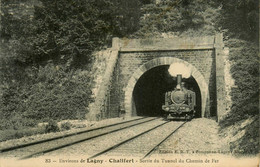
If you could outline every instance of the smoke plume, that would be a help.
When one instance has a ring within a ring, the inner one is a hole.
[[[182,63],[172,63],[169,68],[168,71],[171,76],[176,77],[177,77],[178,74],[181,74],[182,76],[182,78],[189,78],[191,75],[191,69]]]

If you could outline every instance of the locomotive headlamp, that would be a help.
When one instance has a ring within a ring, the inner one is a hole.
[[[165,110],[168,111],[171,109],[168,107],[166,107]]]

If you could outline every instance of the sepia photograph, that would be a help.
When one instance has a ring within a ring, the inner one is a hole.
[[[198,167],[259,167],[259,131],[259,1],[255,0],[83,0],[0,0],[0,167],[77,167],[100,166]]]

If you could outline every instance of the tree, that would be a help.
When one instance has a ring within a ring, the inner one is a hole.
[[[33,51],[34,56],[32,61],[39,62],[52,59],[55,62],[61,62],[69,67],[83,66],[84,64],[89,63],[92,59],[90,55],[91,52],[107,42],[107,38],[112,32],[112,25],[110,20],[111,16],[109,9],[112,4],[108,1],[104,0],[80,0],[76,1],[64,0],[57,1],[49,0],[42,0],[42,5],[35,8],[35,19],[34,17],[36,37],[32,37],[33,47]]]
[[[164,0],[157,4],[152,3],[146,5],[142,7],[143,16],[140,21],[140,31],[136,34],[143,35],[151,34],[152,36],[156,33],[162,34],[160,33],[174,32],[178,34],[186,33],[191,31],[193,32],[187,35],[200,35],[204,34],[205,35],[213,34],[217,31],[214,26],[216,18],[219,16],[219,9],[214,2],[206,2],[201,0],[191,1],[187,0],[177,1]]]
[[[258,28],[259,30],[258,23],[259,19],[258,10],[259,5],[257,0],[219,0],[220,5],[221,4],[222,8],[221,13],[221,17],[219,20],[219,25],[221,25],[222,29],[226,29],[228,31],[227,32],[226,36],[238,38],[256,42],[258,41]]]
[[[114,5],[112,9],[111,10],[113,14],[112,25],[113,23],[114,29],[114,35],[120,37],[127,37],[138,30],[139,28],[139,19],[141,15],[141,7],[143,2],[141,2],[138,0],[125,1],[119,0],[111,0]]]

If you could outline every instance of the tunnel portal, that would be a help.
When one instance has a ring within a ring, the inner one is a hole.
[[[164,114],[163,110],[161,108],[164,103],[165,97],[165,92],[169,91],[174,90],[175,86],[177,85],[176,78],[171,76],[168,72],[169,65],[162,65],[153,68],[144,73],[139,79],[136,84],[134,88],[133,95],[134,104],[136,109],[136,115],[141,116],[163,116]],[[196,81],[193,77],[191,77],[187,79],[183,78],[183,82],[185,82],[188,89],[193,89],[194,92],[195,90],[196,96],[196,117],[201,117],[201,95],[199,87]]]
[[[176,63],[184,64],[187,68],[191,69],[192,78],[186,80],[186,82],[191,84],[197,94],[198,107],[196,108],[197,112],[197,117],[212,117],[216,116],[217,121],[222,119],[226,110],[225,88],[224,61],[228,54],[228,48],[224,48],[223,38],[223,34],[217,34],[213,36],[164,38],[127,39],[113,38],[112,47],[99,54],[104,54],[107,58],[106,69],[102,83],[98,89],[95,101],[90,107],[89,113],[85,116],[91,120],[97,120],[122,116],[129,117],[139,115],[161,115],[161,106],[164,100],[163,96],[167,89],[171,89],[175,83],[174,79],[170,80],[167,76],[167,66]]]

